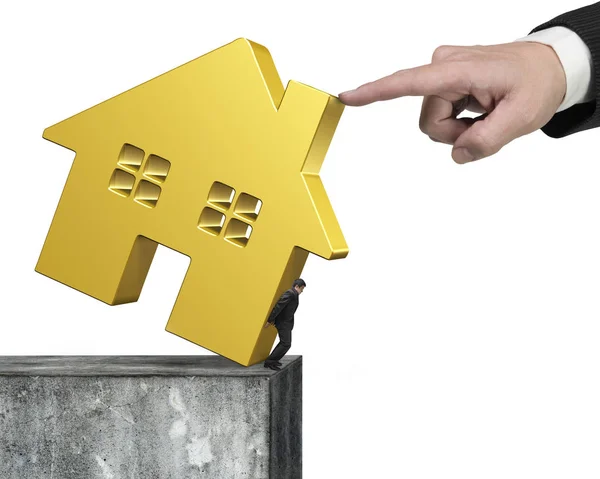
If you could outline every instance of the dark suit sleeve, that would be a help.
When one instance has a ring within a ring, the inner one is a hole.
[[[290,301],[293,295],[290,291],[286,291],[281,297],[278,301],[273,309],[269,317],[268,322],[273,323],[275,322],[276,318],[282,310]]]
[[[552,118],[542,129],[544,133],[553,138],[561,138],[571,134],[600,126],[600,108],[599,104],[600,86],[600,2],[593,4],[563,14],[533,29],[530,33],[556,26],[563,26],[575,32],[589,48],[593,62],[593,75],[592,80],[594,91],[595,99],[589,102],[578,104],[555,114]]]

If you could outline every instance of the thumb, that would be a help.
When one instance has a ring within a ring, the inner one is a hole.
[[[461,164],[476,160],[493,155],[509,142],[535,130],[530,127],[531,123],[521,109],[516,107],[516,101],[503,100],[499,103],[496,108],[481,120],[475,122],[458,137],[454,143],[452,154],[454,161]]]

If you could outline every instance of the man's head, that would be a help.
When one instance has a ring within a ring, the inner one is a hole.
[[[301,279],[296,279],[293,283],[293,289],[299,294],[301,294],[303,291],[306,285],[305,281]]]

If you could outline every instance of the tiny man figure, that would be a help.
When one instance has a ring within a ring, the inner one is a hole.
[[[305,281],[301,279],[296,279],[293,283],[292,288],[284,292],[276,304],[271,313],[265,326],[266,327],[273,325],[277,328],[280,341],[267,359],[265,360],[264,367],[276,370],[281,370],[282,363],[279,361],[291,347],[292,330],[294,325],[294,315],[299,303],[299,296],[303,291],[306,285]]]

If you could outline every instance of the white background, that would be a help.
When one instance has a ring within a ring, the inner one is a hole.
[[[348,258],[329,262],[311,255],[302,274],[307,283],[296,318],[291,354],[304,356],[304,478],[597,478],[600,474],[600,334],[598,294],[600,287],[600,182],[599,130],[591,130],[556,141],[539,131],[511,143],[491,158],[461,166],[451,161],[450,146],[433,142],[418,129],[421,98],[411,97],[360,108],[346,108],[323,166],[322,177],[351,251]],[[428,63],[436,46],[506,43],[525,35],[538,24],[588,2],[504,0],[492,6],[482,0],[402,2],[254,2],[10,2],[0,7],[2,184],[0,191],[1,256],[0,355],[77,354],[212,354],[163,330],[189,263],[185,256],[160,247],[138,303],[112,307],[33,272],[72,162],[74,153],[42,139],[42,129],[242,36],[269,47],[284,84],[293,79],[335,94],[400,69]]]

